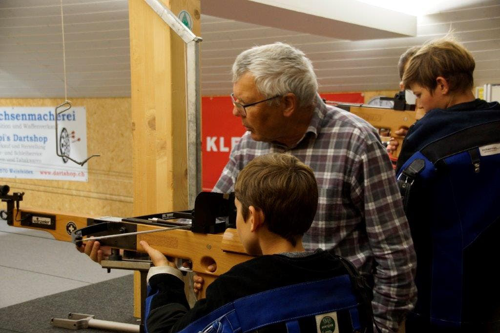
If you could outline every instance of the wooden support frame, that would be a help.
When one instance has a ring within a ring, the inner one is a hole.
[[[131,59],[131,96],[133,143],[134,215],[143,215],[166,211],[172,211],[188,209],[188,177],[186,107],[185,50],[184,41],[174,32],[167,25],[144,0],[129,0],[130,47]],[[192,30],[195,35],[200,35],[200,0],[173,0],[161,2],[176,14],[185,11],[191,16],[193,24]],[[140,316],[140,278],[136,273],[135,294],[135,316]]]

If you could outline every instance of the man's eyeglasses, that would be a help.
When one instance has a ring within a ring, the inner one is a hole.
[[[242,104],[236,101],[234,97],[234,94],[229,95],[231,96],[232,102],[234,106],[242,116],[246,116],[246,108],[249,107],[268,101],[276,98],[281,97],[281,95],[277,95],[273,97],[262,100],[257,102],[246,104]]]

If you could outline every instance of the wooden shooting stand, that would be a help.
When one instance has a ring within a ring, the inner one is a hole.
[[[367,121],[376,128],[384,130],[384,129],[389,130],[389,135],[385,140],[381,132],[382,141],[387,140],[392,137],[398,141],[399,143],[397,151],[393,153],[393,157],[397,158],[399,155],[404,137],[399,136],[393,133],[402,128],[408,128],[416,122],[416,111],[403,111],[372,107],[364,107],[350,106],[350,112],[362,118]]]
[[[166,211],[176,211],[188,209],[188,167],[188,161],[186,148],[187,144],[186,89],[185,60],[185,43],[159,16],[144,0],[129,0],[130,49],[131,59],[131,92],[133,144],[134,216],[142,215]],[[201,31],[200,0],[177,0],[173,1],[163,1],[176,16],[183,10],[189,13],[193,21],[192,32],[199,37]],[[141,298],[141,279],[139,274],[135,274],[135,316],[140,318]]]

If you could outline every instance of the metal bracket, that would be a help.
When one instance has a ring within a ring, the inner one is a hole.
[[[110,321],[106,321],[102,320],[94,319],[94,315],[85,314],[77,313],[68,313],[68,319],[60,318],[51,318],[51,326],[62,328],[74,330],[93,328],[123,332],[140,332],[140,325],[129,324]]]
[[[141,332],[141,325],[137,325],[117,322],[94,319],[94,315],[75,313],[68,313],[68,319],[62,318],[51,318],[51,325],[56,327],[74,330],[93,328],[123,332]],[[147,287],[147,273],[151,265],[151,261],[102,260],[101,267],[109,269],[121,269],[139,271],[141,278],[141,320],[144,320],[145,310],[145,303]]]
[[[2,210],[0,213],[0,218],[7,220],[7,225],[13,226],[15,218],[14,213],[14,207],[16,206],[17,210],[19,210],[19,202],[23,200],[24,192],[15,192],[9,196],[10,187],[7,185],[0,185],[0,198],[1,202],[7,202],[7,211]]]

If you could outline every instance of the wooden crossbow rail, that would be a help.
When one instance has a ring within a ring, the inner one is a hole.
[[[405,136],[399,136],[394,133],[401,128],[408,128],[416,122],[416,111],[404,110],[376,107],[363,104],[347,103],[327,101],[325,103],[343,108],[365,120],[379,130],[383,129],[389,132],[388,136],[394,138],[399,144],[397,150],[391,154],[396,160],[399,155],[404,137]],[[383,138],[384,134],[380,133],[381,137]]]
[[[393,156],[397,159],[401,150],[402,144],[404,137],[393,134],[401,128],[409,128],[415,121],[415,111],[401,111],[392,109],[388,109],[369,107],[351,107],[350,112],[362,118],[367,121],[373,126],[380,129],[388,129],[390,132],[390,137],[393,137],[399,144],[397,149]]]

